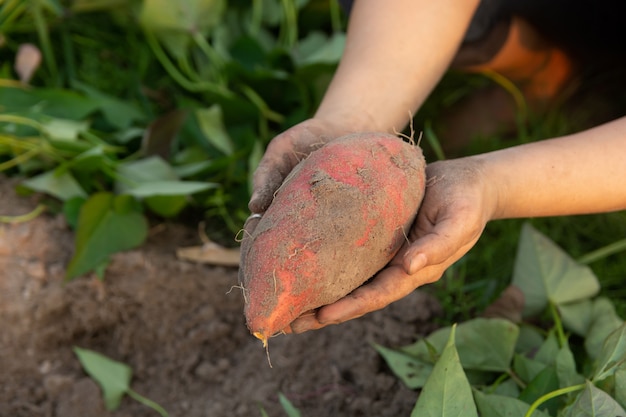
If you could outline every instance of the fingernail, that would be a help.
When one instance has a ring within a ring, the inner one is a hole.
[[[409,264],[409,270],[407,271],[409,275],[411,275],[417,272],[421,269],[426,266],[427,262],[427,258],[425,254],[421,253],[416,254],[418,255],[413,256]]]

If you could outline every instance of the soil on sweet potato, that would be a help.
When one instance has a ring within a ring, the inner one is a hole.
[[[0,224],[0,417],[136,417],[157,415],[154,411],[126,397],[118,411],[108,413],[104,407],[99,388],[82,370],[72,351],[73,346],[92,349],[130,365],[133,371],[132,389],[159,403],[174,417],[261,416],[261,407],[271,416],[286,415],[277,401],[281,391],[307,416],[409,416],[418,394],[406,388],[388,369],[370,343],[392,346],[406,344],[433,330],[432,318],[440,311],[437,302],[422,292],[417,292],[385,309],[351,322],[305,334],[275,337],[270,343],[271,369],[260,342],[250,335],[244,323],[242,293],[228,290],[237,283],[237,269],[183,262],[175,257],[176,247],[199,244],[196,233],[179,225],[163,224],[153,226],[148,242],[141,248],[114,256],[103,282],[88,276],[63,285],[64,269],[72,253],[73,235],[60,216],[43,215],[27,223]],[[14,181],[0,178],[0,215],[26,214],[36,206],[35,198],[18,198],[13,191]]]

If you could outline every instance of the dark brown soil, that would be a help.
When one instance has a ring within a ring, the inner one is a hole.
[[[417,292],[384,310],[354,321],[307,334],[275,337],[270,341],[271,369],[260,342],[250,335],[244,324],[242,295],[239,291],[228,292],[237,282],[237,269],[182,262],[175,257],[175,248],[200,243],[194,232],[177,225],[163,224],[153,226],[149,240],[142,248],[114,256],[103,282],[89,275],[64,285],[61,279],[73,249],[73,235],[61,217],[43,215],[28,223],[0,224],[0,417],[41,417],[158,416],[156,412],[126,397],[116,412],[108,413],[104,408],[99,387],[83,371],[72,351],[73,345],[91,349],[132,366],[133,372],[132,389],[159,403],[174,417],[261,416],[261,407],[272,417],[286,415],[278,401],[278,392],[284,393],[305,416],[408,416],[418,395],[406,388],[390,372],[371,344],[376,343],[391,346],[406,344],[433,330],[432,318],[440,311],[437,303],[424,293]],[[12,181],[0,179],[0,215],[25,214],[35,207],[36,201],[15,196]]]

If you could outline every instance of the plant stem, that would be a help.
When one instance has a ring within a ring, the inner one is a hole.
[[[186,78],[176,67],[169,58],[154,35],[150,31],[145,31],[145,37],[148,44],[159,61],[166,71],[180,86],[189,91],[194,92],[199,92],[204,91],[213,93],[223,97],[232,97],[232,92],[225,88],[214,83],[206,82],[193,82]]]
[[[35,1],[32,10],[33,17],[35,21],[35,25],[41,45],[42,49],[53,83],[59,86],[59,80],[58,69],[56,61],[50,41],[47,24],[46,23],[43,15],[42,6],[40,1]]]
[[[5,5],[0,11],[0,20],[2,20],[0,27],[0,31],[7,33],[11,30],[7,27],[22,14],[25,10],[27,5],[26,2],[20,2],[19,0],[15,0],[5,4]]]
[[[165,409],[155,402],[149,399],[142,396],[131,389],[128,389],[126,392],[127,395],[144,405],[153,409],[159,413],[163,417],[169,417],[169,415]]]
[[[262,25],[263,11],[263,0],[253,0],[252,5],[251,18],[249,30],[251,36],[256,37],[259,33]]]
[[[519,387],[523,389],[526,388],[526,383],[520,379],[520,378],[513,370],[509,369],[506,373],[511,379],[515,381],[515,382]]]
[[[530,407],[526,413],[524,417],[530,417],[539,406],[545,402],[551,399],[561,395],[576,391],[581,390],[585,388],[586,384],[580,384],[573,386],[567,387],[550,392],[542,396],[535,401]]]
[[[22,215],[14,216],[0,216],[0,223],[10,223],[12,224],[26,222],[31,220],[39,216],[46,208],[44,204],[39,204],[35,209],[28,213]]]
[[[338,0],[330,0],[329,4],[329,8],[331,21],[331,26],[334,33],[338,33],[342,31],[341,10]]]
[[[0,164],[0,172],[7,170],[27,161],[28,160],[34,157],[39,153],[39,149],[34,148],[27,151],[17,156],[12,159]]]
[[[438,160],[445,160],[446,158],[444,152],[438,139],[433,129],[432,128],[432,124],[430,120],[426,120],[424,127],[424,135],[436,156]]]
[[[513,98],[516,104],[517,110],[518,110],[517,121],[518,128],[524,139],[527,140],[526,128],[526,124],[528,120],[528,107],[525,99],[522,93],[516,85],[507,78],[496,72],[489,70],[483,70],[481,73],[505,89]]]
[[[578,262],[582,264],[589,264],[605,258],[616,253],[626,250],[626,238],[620,240],[588,253],[579,258]]]
[[[67,25],[63,24],[61,27],[62,44],[63,48],[64,65],[66,68],[66,72],[67,78],[66,82],[71,81],[76,79],[76,69],[74,55],[74,51],[70,33]]]
[[[28,126],[33,128],[42,133],[44,132],[43,126],[38,122],[32,119],[20,116],[13,115],[7,114],[0,114],[0,122],[11,123]]]
[[[282,0],[282,3],[284,15],[284,21],[282,22],[280,36],[283,45],[287,50],[291,49],[297,41],[298,36],[297,9],[294,1],[290,0]]]
[[[561,319],[557,307],[553,302],[549,302],[549,308],[554,321],[554,325],[557,335],[560,347],[563,347],[567,345],[567,339],[565,335]]]
[[[501,374],[491,385],[489,391],[488,389],[488,393],[493,393],[500,385],[503,382],[510,378],[512,379],[510,375],[509,375],[512,371],[508,370],[510,371]]]

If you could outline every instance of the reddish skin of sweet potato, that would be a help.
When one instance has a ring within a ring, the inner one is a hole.
[[[336,139],[313,153],[295,168],[277,192],[272,203],[252,234],[247,249],[242,255],[240,278],[246,294],[245,316],[249,330],[266,344],[267,338],[287,327],[295,319],[303,313],[337,301],[365,282],[385,266],[402,246],[424,195],[425,179],[425,162],[420,148],[409,144],[394,136],[380,133],[359,133]]]

